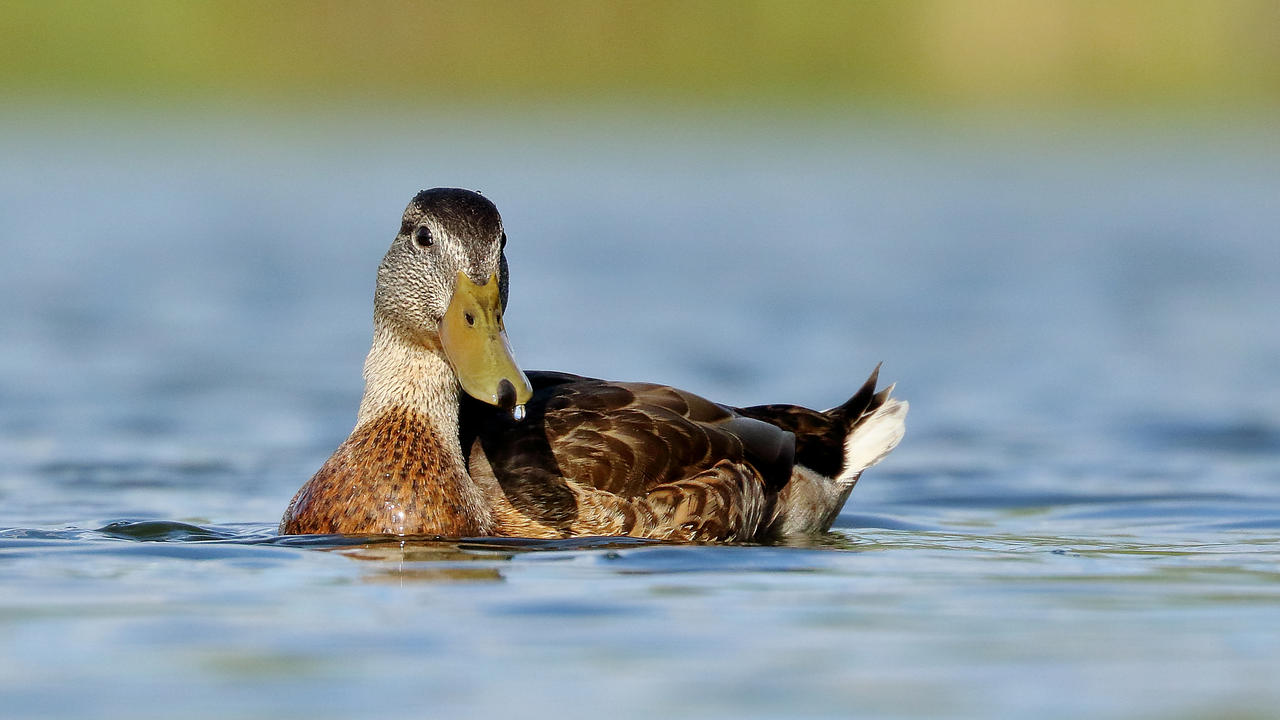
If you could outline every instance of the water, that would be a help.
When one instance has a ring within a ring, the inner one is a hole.
[[[0,568],[0,702],[6,717],[496,716],[561,717],[1275,717],[1280,709],[1280,322],[1280,147],[1272,130],[1037,129],[1002,133],[863,119],[816,122],[602,114],[406,119],[108,114],[57,108],[5,116],[0,140]],[[369,332],[372,274],[408,198],[422,186],[476,186],[496,200],[507,222],[513,277],[508,329],[524,366],[673,383],[729,403],[795,402],[824,408],[843,399],[878,361],[913,407],[905,443],[858,486],[831,534],[807,546],[723,548],[608,541],[411,543],[275,537],[274,526],[288,499],[352,426]]]

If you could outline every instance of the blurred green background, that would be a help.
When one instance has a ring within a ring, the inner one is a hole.
[[[1000,106],[1206,109],[1272,106],[1280,96],[1280,4],[1272,0],[974,0],[829,2],[700,0],[611,3],[576,0],[557,2],[174,2],[170,0],[102,0],[95,2],[6,2],[0,24],[0,99],[73,98],[169,103],[242,101],[251,103],[380,102],[388,108],[470,103],[648,102],[700,106],[764,103],[781,107],[908,106],[929,110]]]

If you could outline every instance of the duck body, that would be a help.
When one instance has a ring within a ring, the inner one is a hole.
[[[662,384],[614,382],[555,372],[521,373],[511,361],[500,314],[506,303],[506,258],[475,267],[455,267],[506,242],[495,208],[480,196],[460,189],[422,192],[407,209],[401,232],[380,269],[375,305],[375,339],[365,368],[366,390],[355,430],[291,501],[280,526],[284,534],[320,533],[561,538],[585,536],[630,536],[686,542],[752,542],[827,531],[863,471],[883,458],[902,438],[907,404],[876,388],[878,369],[849,400],[824,413],[786,404],[732,408]],[[435,260],[422,271],[435,275],[439,288],[426,318],[397,319],[397,308],[414,308],[422,289],[386,287],[414,277],[394,254],[426,222],[439,240],[466,241],[452,263]],[[489,338],[465,351],[453,347],[465,333]],[[469,278],[489,276],[498,282],[477,284]],[[486,301],[498,308],[487,314],[479,310]],[[472,301],[467,293],[501,299]],[[452,289],[445,288],[450,273],[458,277]],[[448,330],[451,315],[461,330]]]
[[[611,382],[559,373],[529,373],[535,389],[526,421],[518,423],[486,404],[463,401],[461,446],[469,449],[469,472],[494,507],[498,533],[548,538],[590,535],[623,535],[681,541],[745,542],[826,531],[863,468],[878,457],[843,458],[845,439],[860,428],[899,421],[903,408],[885,392],[876,393],[874,377],[846,403],[825,414],[793,406],[728,407],[662,384]],[[838,467],[827,477],[806,465],[834,452]]]

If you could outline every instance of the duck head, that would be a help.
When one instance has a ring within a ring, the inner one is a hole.
[[[531,385],[514,360],[502,320],[508,296],[508,267],[504,252],[506,238],[500,215],[492,202],[477,193],[459,189],[440,188],[419,192],[406,208],[400,230],[379,266],[375,296],[375,317],[405,343],[444,355],[462,390],[478,400],[512,411],[517,420],[523,417],[523,407],[532,395]]]

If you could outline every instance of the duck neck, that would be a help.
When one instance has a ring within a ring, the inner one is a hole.
[[[356,431],[392,411],[418,415],[444,438],[458,438],[458,386],[456,378],[438,345],[424,347],[406,341],[379,319],[375,319],[373,342],[364,365],[365,389],[357,416]],[[455,439],[451,447],[460,467],[465,468],[460,450]]]
[[[491,506],[468,472],[459,439],[458,392],[457,379],[438,347],[423,346],[405,341],[394,330],[375,320],[374,340],[364,368],[366,385],[355,428],[335,457],[342,456],[336,465],[365,468],[349,491],[363,496],[370,526],[354,531],[456,536],[490,535],[493,525]]]

